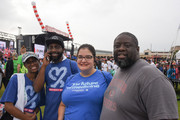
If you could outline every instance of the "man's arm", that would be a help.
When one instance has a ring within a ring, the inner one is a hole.
[[[39,72],[34,82],[33,83],[33,87],[35,92],[40,92],[44,85],[45,77],[45,72],[47,65],[51,62],[46,59],[49,55],[48,53],[49,52],[45,53],[43,60],[43,63]]]
[[[45,72],[46,66],[44,65],[42,65],[40,70],[34,82],[33,83],[33,87],[35,92],[40,92],[44,85],[45,76]]]
[[[143,84],[142,91],[143,89],[141,96],[143,102],[146,107],[147,112],[148,110],[148,115],[149,119],[170,120],[174,120],[178,119],[178,108],[176,94],[173,87],[169,81],[168,82],[167,78],[159,75],[158,77],[153,77],[153,80],[150,80],[152,78],[151,75],[146,75],[146,79],[147,81],[149,79],[150,82],[148,82],[146,81],[146,84]],[[146,71],[146,73],[150,74],[150,71]],[[169,107],[170,106],[172,107]]]

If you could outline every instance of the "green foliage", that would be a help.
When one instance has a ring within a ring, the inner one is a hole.
[[[3,84],[2,85],[2,86],[0,90],[0,98],[1,98],[5,90],[5,88]]]
[[[177,104],[178,102],[178,112],[180,116],[180,100],[178,100]],[[180,120],[180,118],[178,119],[179,120]]]
[[[176,91],[177,99],[178,101],[177,100],[178,106],[178,112],[180,116],[180,85],[178,85],[178,89]],[[179,120],[180,120],[180,118],[178,119]]]

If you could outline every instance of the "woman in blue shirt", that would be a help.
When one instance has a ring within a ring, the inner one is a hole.
[[[88,44],[84,44],[79,47],[77,55],[77,63],[79,68],[81,72],[71,76],[66,80],[65,86],[62,95],[62,100],[59,107],[58,114],[58,120],[99,120],[103,102],[103,99],[104,93],[110,82],[112,78],[111,74],[107,72],[102,72],[94,68],[95,60],[95,50],[93,46]]]
[[[36,114],[39,110],[39,106],[44,105],[45,101],[44,102],[45,97],[45,93],[43,89],[40,93],[36,93],[33,88],[33,82],[35,79],[37,75],[39,68],[40,63],[39,62],[38,56],[33,52],[27,52],[23,55],[22,60],[23,62],[25,67],[28,69],[28,73],[26,74],[21,73],[12,75],[12,76],[4,93],[2,97],[0,102],[3,103],[5,103],[5,110],[17,120],[17,119],[26,120],[35,120],[36,118]]]

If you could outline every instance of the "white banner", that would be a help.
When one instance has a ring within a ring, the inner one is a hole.
[[[9,49],[13,49],[14,47],[13,48],[14,44],[12,40],[11,42],[10,40]]]
[[[45,46],[44,45],[34,44],[34,50],[35,54],[37,54],[41,60],[42,59],[44,58],[44,54]]]
[[[176,59],[180,59],[180,52],[179,50],[176,54]]]

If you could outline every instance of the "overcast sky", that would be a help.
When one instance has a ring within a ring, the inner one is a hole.
[[[69,22],[71,31],[75,42],[80,44],[87,43],[92,44],[96,49],[107,50],[113,51],[113,42],[115,38],[119,33],[127,31],[133,33],[137,37],[139,41],[140,51],[142,52],[147,49],[151,49],[154,51],[169,51],[172,44],[180,44],[180,33],[178,29],[180,22],[180,0],[35,0],[38,12],[42,21],[44,25],[48,25],[56,28],[60,30],[68,33],[66,23],[67,20]],[[22,27],[21,33],[24,35],[29,34],[37,34],[42,33],[41,28],[34,14],[31,4],[32,0],[1,0],[0,5],[0,31],[18,35],[18,26]]]

